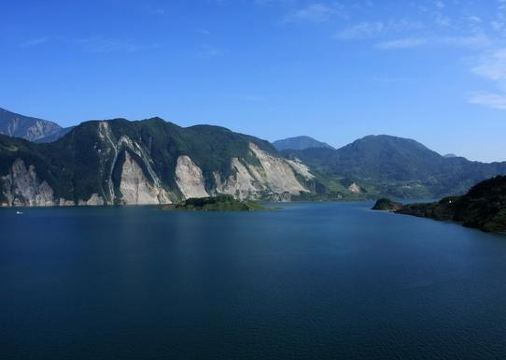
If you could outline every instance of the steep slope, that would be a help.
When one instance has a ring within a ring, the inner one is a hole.
[[[498,176],[482,182],[474,186],[467,194],[457,197],[447,197],[436,203],[414,204],[401,206],[394,211],[401,214],[432,218],[437,220],[454,221],[459,222],[468,227],[478,228],[485,231],[506,233],[506,176]]]
[[[52,139],[64,135],[64,130],[57,124],[53,122],[36,118],[25,116],[0,108],[0,134],[9,136],[22,138],[31,141],[39,141],[45,138]]]
[[[298,137],[293,137],[275,141],[273,143],[274,147],[279,151],[290,150],[303,150],[311,148],[319,148],[334,149],[333,147],[323,142],[317,140],[308,136],[296,136]]]
[[[327,176],[338,178],[346,182],[356,182],[378,195],[386,195],[404,198],[440,197],[452,194],[462,193],[469,189],[475,183],[499,174],[506,174],[506,163],[494,163],[488,164],[469,161],[463,157],[446,158],[413,140],[383,135],[378,136],[367,136],[337,150],[315,148],[298,151],[285,151],[284,154],[289,158],[298,158],[315,170]]]
[[[268,142],[219,127],[203,125],[183,128],[156,118],[132,122],[122,119],[86,122],[76,127],[61,139],[53,143],[37,144],[18,139],[0,137],[0,203],[5,206],[22,205],[75,205],[130,204],[167,204],[183,199],[220,194],[229,194],[241,199],[250,198],[281,199],[299,195],[307,191],[302,180],[305,175],[297,173],[298,169],[280,157]]]

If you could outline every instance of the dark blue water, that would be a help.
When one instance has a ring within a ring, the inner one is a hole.
[[[370,204],[330,204],[288,204],[281,211],[250,213],[199,213],[165,212],[152,208],[92,208],[26,209],[23,215],[16,215],[13,209],[0,209],[0,359],[423,359],[504,359],[506,355],[506,238],[436,221],[369,211]]]

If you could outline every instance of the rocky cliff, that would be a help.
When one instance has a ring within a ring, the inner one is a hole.
[[[304,180],[311,180],[312,175],[304,163],[284,160],[269,143],[253,137],[235,133],[224,128],[209,126],[197,126],[185,128],[155,118],[143,121],[131,122],[122,119],[82,123],[56,142],[48,144],[37,144],[18,139],[0,137],[0,205],[5,206],[26,206],[113,205],[168,204],[190,198],[199,198],[227,194],[239,199],[265,199],[284,200],[308,192]]]
[[[26,116],[11,112],[7,110],[0,108],[0,134],[9,136],[22,138],[30,141],[43,142],[55,140],[66,133],[67,129],[62,128],[57,124],[53,122],[36,118]]]

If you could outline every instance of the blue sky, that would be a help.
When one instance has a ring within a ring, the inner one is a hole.
[[[506,159],[506,0],[422,0],[418,1],[360,0],[353,1],[255,0],[194,0],[149,1],[131,0],[43,0],[1,1],[0,44],[0,107],[69,125],[92,119],[123,117],[137,119],[159,116],[184,126],[200,123],[216,124],[271,140],[304,133],[339,147],[367,134],[388,134],[413,138],[441,153],[451,152],[476,160],[492,161]]]

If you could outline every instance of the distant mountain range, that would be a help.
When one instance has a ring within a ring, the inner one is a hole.
[[[307,136],[297,136],[275,141],[273,143],[274,147],[279,151],[290,150],[303,150],[311,148],[319,148],[334,149],[333,147],[323,142],[321,142],[311,137]]]
[[[288,158],[299,159],[320,176],[335,183],[337,179],[342,182],[349,183],[354,182],[360,185],[371,194],[380,195],[386,195],[398,198],[431,198],[464,193],[473,185],[480,181],[499,174],[506,174],[506,162],[494,163],[473,162],[461,157],[444,157],[413,140],[384,135],[377,136],[367,136],[337,150],[322,148],[313,148],[302,150],[287,150],[282,153]]]
[[[26,116],[22,115],[0,108],[0,134],[6,135],[12,137],[17,137],[36,142],[51,142],[65,135],[71,128],[63,128],[54,122]]]
[[[494,163],[473,162],[461,157],[444,157],[413,140],[384,135],[365,137],[338,149],[308,137],[289,138],[271,144],[263,140],[215,126],[201,125],[184,128],[157,118],[140,121],[130,121],[123,119],[85,122],[73,128],[62,128],[52,122],[23,116],[3,110],[0,120],[0,129],[9,136],[0,135],[0,205],[7,206],[19,205],[38,206],[64,205],[139,204],[166,204],[188,199],[226,194],[239,199],[264,199],[277,200],[300,199],[360,199],[381,197],[431,199],[456,194],[463,194],[473,185],[485,179],[506,173],[506,162]]]
[[[309,193],[313,177],[303,164],[283,159],[270,143],[253,137],[236,133],[221,127],[202,125],[183,128],[158,118],[141,121],[129,121],[122,119],[84,122],[55,142],[40,144],[0,135],[0,206],[43,206],[145,204],[168,204],[191,198],[198,198],[226,194],[241,199],[259,199],[283,200]]]

